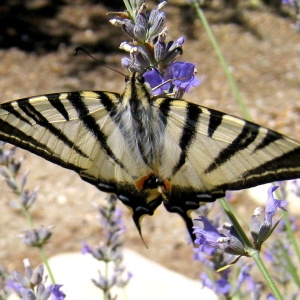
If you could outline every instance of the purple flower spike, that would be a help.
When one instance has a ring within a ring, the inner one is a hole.
[[[86,253],[92,254],[92,250],[88,244],[84,241],[82,241],[82,248],[81,250],[82,254],[88,254]]]
[[[165,70],[163,74],[161,74],[155,69],[147,72],[143,75],[146,81],[150,86],[153,89],[162,84],[163,85],[152,91],[154,95],[175,93],[175,98],[180,98],[192,88],[190,87],[195,87],[200,84],[200,80],[195,77],[195,65],[191,63],[177,61],[170,64]]]
[[[211,224],[205,216],[201,216],[199,220],[203,222],[204,228],[198,228],[197,226],[193,233],[200,235],[195,239],[195,244],[201,245],[198,251],[204,251],[204,246],[216,248],[223,252],[235,255],[246,255],[246,251],[243,244],[239,239],[239,238],[229,233],[228,237],[223,236],[225,235],[220,234],[218,230]]]
[[[223,278],[219,278],[221,279],[216,280],[216,292],[219,294],[228,294],[230,292],[231,288],[230,283],[228,282],[229,281]]]
[[[273,192],[279,187],[277,186],[273,186],[268,189],[268,197],[267,201],[265,214],[265,218],[268,222],[272,223],[272,219],[274,216],[276,212],[277,208],[281,208],[281,209],[286,211],[285,206],[287,206],[287,201],[283,200],[278,200],[273,197]]]
[[[21,283],[17,282],[12,279],[8,279],[7,282],[6,287],[7,289],[12,290],[19,295],[21,294],[21,288],[23,287]]]
[[[165,81],[160,73],[155,69],[152,70],[147,72],[143,75],[143,76],[145,80],[150,86],[153,89],[160,85]],[[170,83],[165,83],[164,85],[152,91],[153,95],[159,95],[164,93],[164,90],[168,90],[170,86]]]
[[[54,300],[64,300],[66,296],[61,290],[60,292],[60,288],[63,286],[61,285],[56,284],[53,288],[52,292],[51,293],[51,298],[49,299]]]
[[[217,240],[225,235],[221,235],[218,231],[208,220],[205,216],[201,216],[198,220],[199,220],[204,223],[203,224],[204,228],[203,229],[198,227],[193,231],[195,232],[193,233],[201,235],[195,240],[195,244],[197,244],[202,245],[201,250],[202,251],[204,250],[204,246],[208,246],[210,247],[217,248],[218,246]]]
[[[273,218],[278,208],[282,208],[281,209],[286,211],[285,206],[287,205],[287,201],[283,200],[278,200],[274,198],[273,193],[279,186],[273,186],[268,189],[268,194],[266,206],[265,211],[265,215],[262,221],[260,221],[261,208],[256,208],[253,215],[251,219],[250,226],[251,233],[256,249],[260,249],[263,242],[267,240],[274,228],[272,226]]]
[[[212,290],[214,290],[214,282],[209,278],[207,274],[203,272],[203,273],[200,274],[200,277],[203,287],[207,287]]]
[[[189,92],[190,88],[198,86],[200,84],[200,80],[199,79],[195,77],[194,72],[195,74],[195,65],[191,63],[181,62],[180,60],[169,65],[166,69],[166,74],[164,77],[165,80],[172,79],[176,79],[171,83],[178,88],[178,90],[182,91],[186,93]]]
[[[250,271],[253,266],[253,264],[249,264],[251,265],[244,265],[241,269],[237,279],[237,282],[235,286],[235,290],[240,290],[243,283],[247,282],[249,291],[253,291],[255,288],[255,281],[253,277],[251,277],[250,272]]]

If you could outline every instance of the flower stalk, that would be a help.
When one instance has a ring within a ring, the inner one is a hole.
[[[45,265],[52,283],[55,284],[55,280],[53,274],[49,265],[47,256],[44,249],[44,245],[52,234],[42,227],[39,229],[34,229],[34,222],[31,216],[29,209],[34,203],[36,199],[37,188],[32,191],[29,191],[25,189],[27,178],[27,174],[21,175],[21,179],[19,181],[18,178],[23,159],[16,160],[15,155],[15,148],[8,150],[4,148],[5,144],[4,142],[0,142],[0,166],[1,164],[0,173],[4,178],[12,192],[18,196],[18,201],[11,201],[10,204],[13,208],[17,210],[21,210],[25,216],[31,230],[27,231],[21,235],[25,244],[38,248],[43,262]],[[40,237],[42,237],[42,240],[36,240]]]
[[[222,66],[225,73],[230,86],[233,92],[237,102],[240,108],[244,118],[249,121],[251,121],[251,118],[249,113],[240,93],[235,80],[233,76],[230,71],[230,69],[225,58],[209,24],[202,9],[201,8],[197,0],[193,0],[192,2],[197,13],[205,29],[213,47],[220,62],[221,66]]]

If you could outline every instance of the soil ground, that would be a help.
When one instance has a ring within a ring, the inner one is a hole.
[[[37,8],[28,7],[28,15],[37,22],[30,25],[38,32],[45,25],[49,30],[49,36],[40,35],[37,39],[37,48],[30,49],[2,40],[0,52],[0,78],[1,102],[35,95],[66,91],[87,90],[108,90],[122,93],[124,85],[123,77],[101,66],[84,55],[72,56],[73,49],[81,44],[102,62],[123,72],[119,63],[124,54],[117,50],[119,44],[127,39],[118,30],[107,23],[108,19],[106,12],[120,9],[107,7],[103,4],[95,4],[78,0],[74,5],[69,4],[61,6],[55,16],[44,20],[35,15]],[[294,20],[267,7],[262,6],[255,9],[243,9],[243,17],[236,21],[234,10],[217,7],[207,9],[206,13],[216,37],[229,64],[252,118],[255,122],[278,131],[299,140],[300,118],[299,86],[300,80],[300,36],[291,26]],[[66,251],[80,251],[82,239],[91,244],[99,243],[101,232],[97,220],[97,212],[91,203],[102,203],[105,195],[89,184],[84,182],[74,173],[52,164],[21,149],[18,153],[25,156],[23,171],[29,171],[27,188],[39,186],[38,199],[32,210],[33,217],[36,225],[54,225],[54,234],[46,249],[49,255]],[[168,16],[167,22],[170,40],[185,36],[184,53],[180,60],[192,62],[196,64],[202,84],[185,96],[186,100],[239,116],[242,116],[216,55],[200,22],[192,9],[183,6],[180,2],[171,1],[165,10]],[[183,223],[179,216],[167,213],[162,206],[153,217],[145,217],[142,222],[143,234],[149,248],[145,248],[126,208],[119,202],[119,206],[124,212],[124,220],[127,230],[124,236],[124,245],[167,267],[196,279],[201,269],[201,263],[192,263],[193,251]],[[29,228],[24,219],[19,213],[13,212],[8,203],[15,197],[3,181],[0,185],[0,264],[12,269],[20,269],[23,257],[29,257],[34,265],[40,261],[37,252],[24,246],[18,237],[20,230]],[[250,200],[247,194],[241,193],[234,205],[237,211],[243,215],[249,212]],[[22,36],[30,39],[35,31]],[[46,1],[31,1],[41,5]]]

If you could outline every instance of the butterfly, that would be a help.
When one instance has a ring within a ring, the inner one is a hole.
[[[0,105],[0,139],[27,150],[63,167],[77,172],[81,178],[103,191],[116,194],[123,203],[131,209],[134,222],[141,235],[140,220],[145,215],[152,215],[157,207],[163,203],[167,211],[179,214],[184,220],[189,233],[193,239],[193,223],[190,216],[191,211],[197,209],[201,202],[211,202],[225,195],[226,190],[239,190],[278,180],[300,178],[300,144],[294,140],[268,129],[236,117],[180,99],[171,98],[164,95],[153,96],[141,74],[133,72],[126,79],[124,94],[102,91],[84,91],[59,93],[21,99]]]

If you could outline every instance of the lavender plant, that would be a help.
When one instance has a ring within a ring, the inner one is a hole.
[[[37,194],[37,187],[33,190],[29,190],[26,188],[27,174],[21,174],[20,171],[23,158],[17,159],[15,155],[16,148],[5,148],[3,142],[0,142],[0,173],[4,178],[8,186],[18,198],[15,200],[10,201],[11,207],[16,210],[22,211],[26,218],[28,223],[31,228],[28,230],[24,230],[21,236],[26,245],[38,248],[49,275],[53,284],[56,283],[50,268],[44,248],[44,246],[52,235],[51,227],[46,228],[42,227],[38,228],[34,228],[34,223],[30,213],[30,209],[35,202]]]
[[[122,246],[123,248],[122,235],[124,231],[124,226],[122,220],[122,213],[116,206],[117,197],[112,194],[108,199],[107,204],[102,206],[97,206],[99,217],[100,228],[103,231],[104,237],[99,246],[92,247],[84,242],[82,250],[83,254],[90,253],[95,259],[104,263],[104,273],[99,272],[99,279],[92,279],[93,283],[100,289],[103,291],[104,299],[108,300],[117,299],[117,295],[113,295],[113,289],[115,286],[125,288],[131,277],[131,273],[125,271],[125,267],[121,265],[123,261]]]
[[[250,219],[249,225],[252,238],[252,246],[250,247],[241,239],[240,235],[232,225],[220,227],[220,220],[216,221],[209,221],[205,215],[196,220],[203,222],[203,227],[195,227],[195,232],[198,236],[195,241],[200,247],[195,250],[195,258],[203,263],[207,270],[200,275],[201,280],[203,285],[213,290],[225,299],[243,299],[248,296],[252,295],[252,299],[260,299],[264,285],[261,278],[258,282],[249,272],[253,267],[253,263],[247,263],[241,258],[242,256],[249,257],[253,256],[253,251],[261,251],[263,245],[273,232],[280,233],[281,240],[274,238],[264,251],[266,260],[270,262],[270,266],[273,270],[273,277],[276,284],[281,291],[286,290],[285,299],[294,299],[298,296],[299,282],[299,278],[294,264],[291,257],[293,251],[289,245],[287,236],[283,241],[284,236],[281,232],[286,232],[286,227],[280,223],[281,218],[274,223],[273,219],[278,208],[285,210],[287,203],[285,200],[278,200],[273,197],[273,193],[278,187],[273,186],[269,188],[264,217],[262,217],[263,208],[257,207]],[[236,272],[228,267],[234,265]],[[266,299],[271,299],[272,294],[268,294]],[[275,299],[281,299],[280,293]]]
[[[130,71],[140,72],[153,90],[153,94],[155,95],[164,93],[177,98],[182,96],[189,91],[191,87],[199,86],[200,82],[195,76],[196,72],[195,65],[189,62],[173,61],[182,54],[182,46],[185,38],[181,37],[174,41],[166,42],[168,33],[168,29],[165,25],[164,27],[166,16],[162,10],[167,4],[166,0],[162,2],[148,13],[147,8],[146,1],[124,0],[127,11],[123,12],[118,12],[112,13],[115,17],[109,21],[112,25],[120,27],[123,31],[132,41],[128,42],[121,42],[120,49],[124,50],[130,54],[130,57],[123,57],[121,65]]]
[[[65,294],[59,289],[63,286],[61,285],[52,284],[48,285],[44,285],[47,278],[44,274],[44,267],[42,264],[33,270],[30,265],[29,260],[24,260],[25,272],[24,276],[17,272],[12,272],[7,282],[6,288],[11,290],[15,292],[21,299],[26,300],[45,300],[49,299],[54,300],[61,300],[65,299]]]
[[[31,191],[26,189],[27,174],[20,174],[23,158],[17,159],[15,156],[16,148],[6,148],[4,143],[0,141],[0,172],[11,189],[19,198],[10,202],[11,208],[24,212],[29,224],[32,228],[29,230],[23,230],[20,236],[25,245],[38,248],[53,284],[46,286],[45,284],[47,277],[43,276],[44,272],[44,265],[41,265],[32,271],[28,260],[25,260],[25,277],[17,272],[10,273],[1,266],[0,273],[0,299],[6,299],[10,292],[14,291],[21,299],[28,300],[46,300],[51,298],[53,300],[61,300],[65,298],[65,294],[60,291],[61,285],[56,285],[44,250],[44,246],[49,240],[52,235],[52,226],[35,228],[29,210],[35,202],[37,194],[37,188]],[[118,299],[112,296],[111,290],[114,286],[125,287],[131,277],[131,273],[127,273],[124,277],[125,269],[122,265],[122,242],[120,237],[124,229],[121,219],[121,213],[116,207],[116,196],[111,196],[108,200],[108,206],[98,206],[99,217],[100,225],[104,233],[105,241],[98,247],[91,248],[86,244],[83,245],[83,253],[91,253],[98,260],[104,261],[106,265],[105,274],[99,273],[99,279],[93,281],[104,293],[104,299]],[[114,273],[110,276],[109,271],[110,264],[113,264]]]

